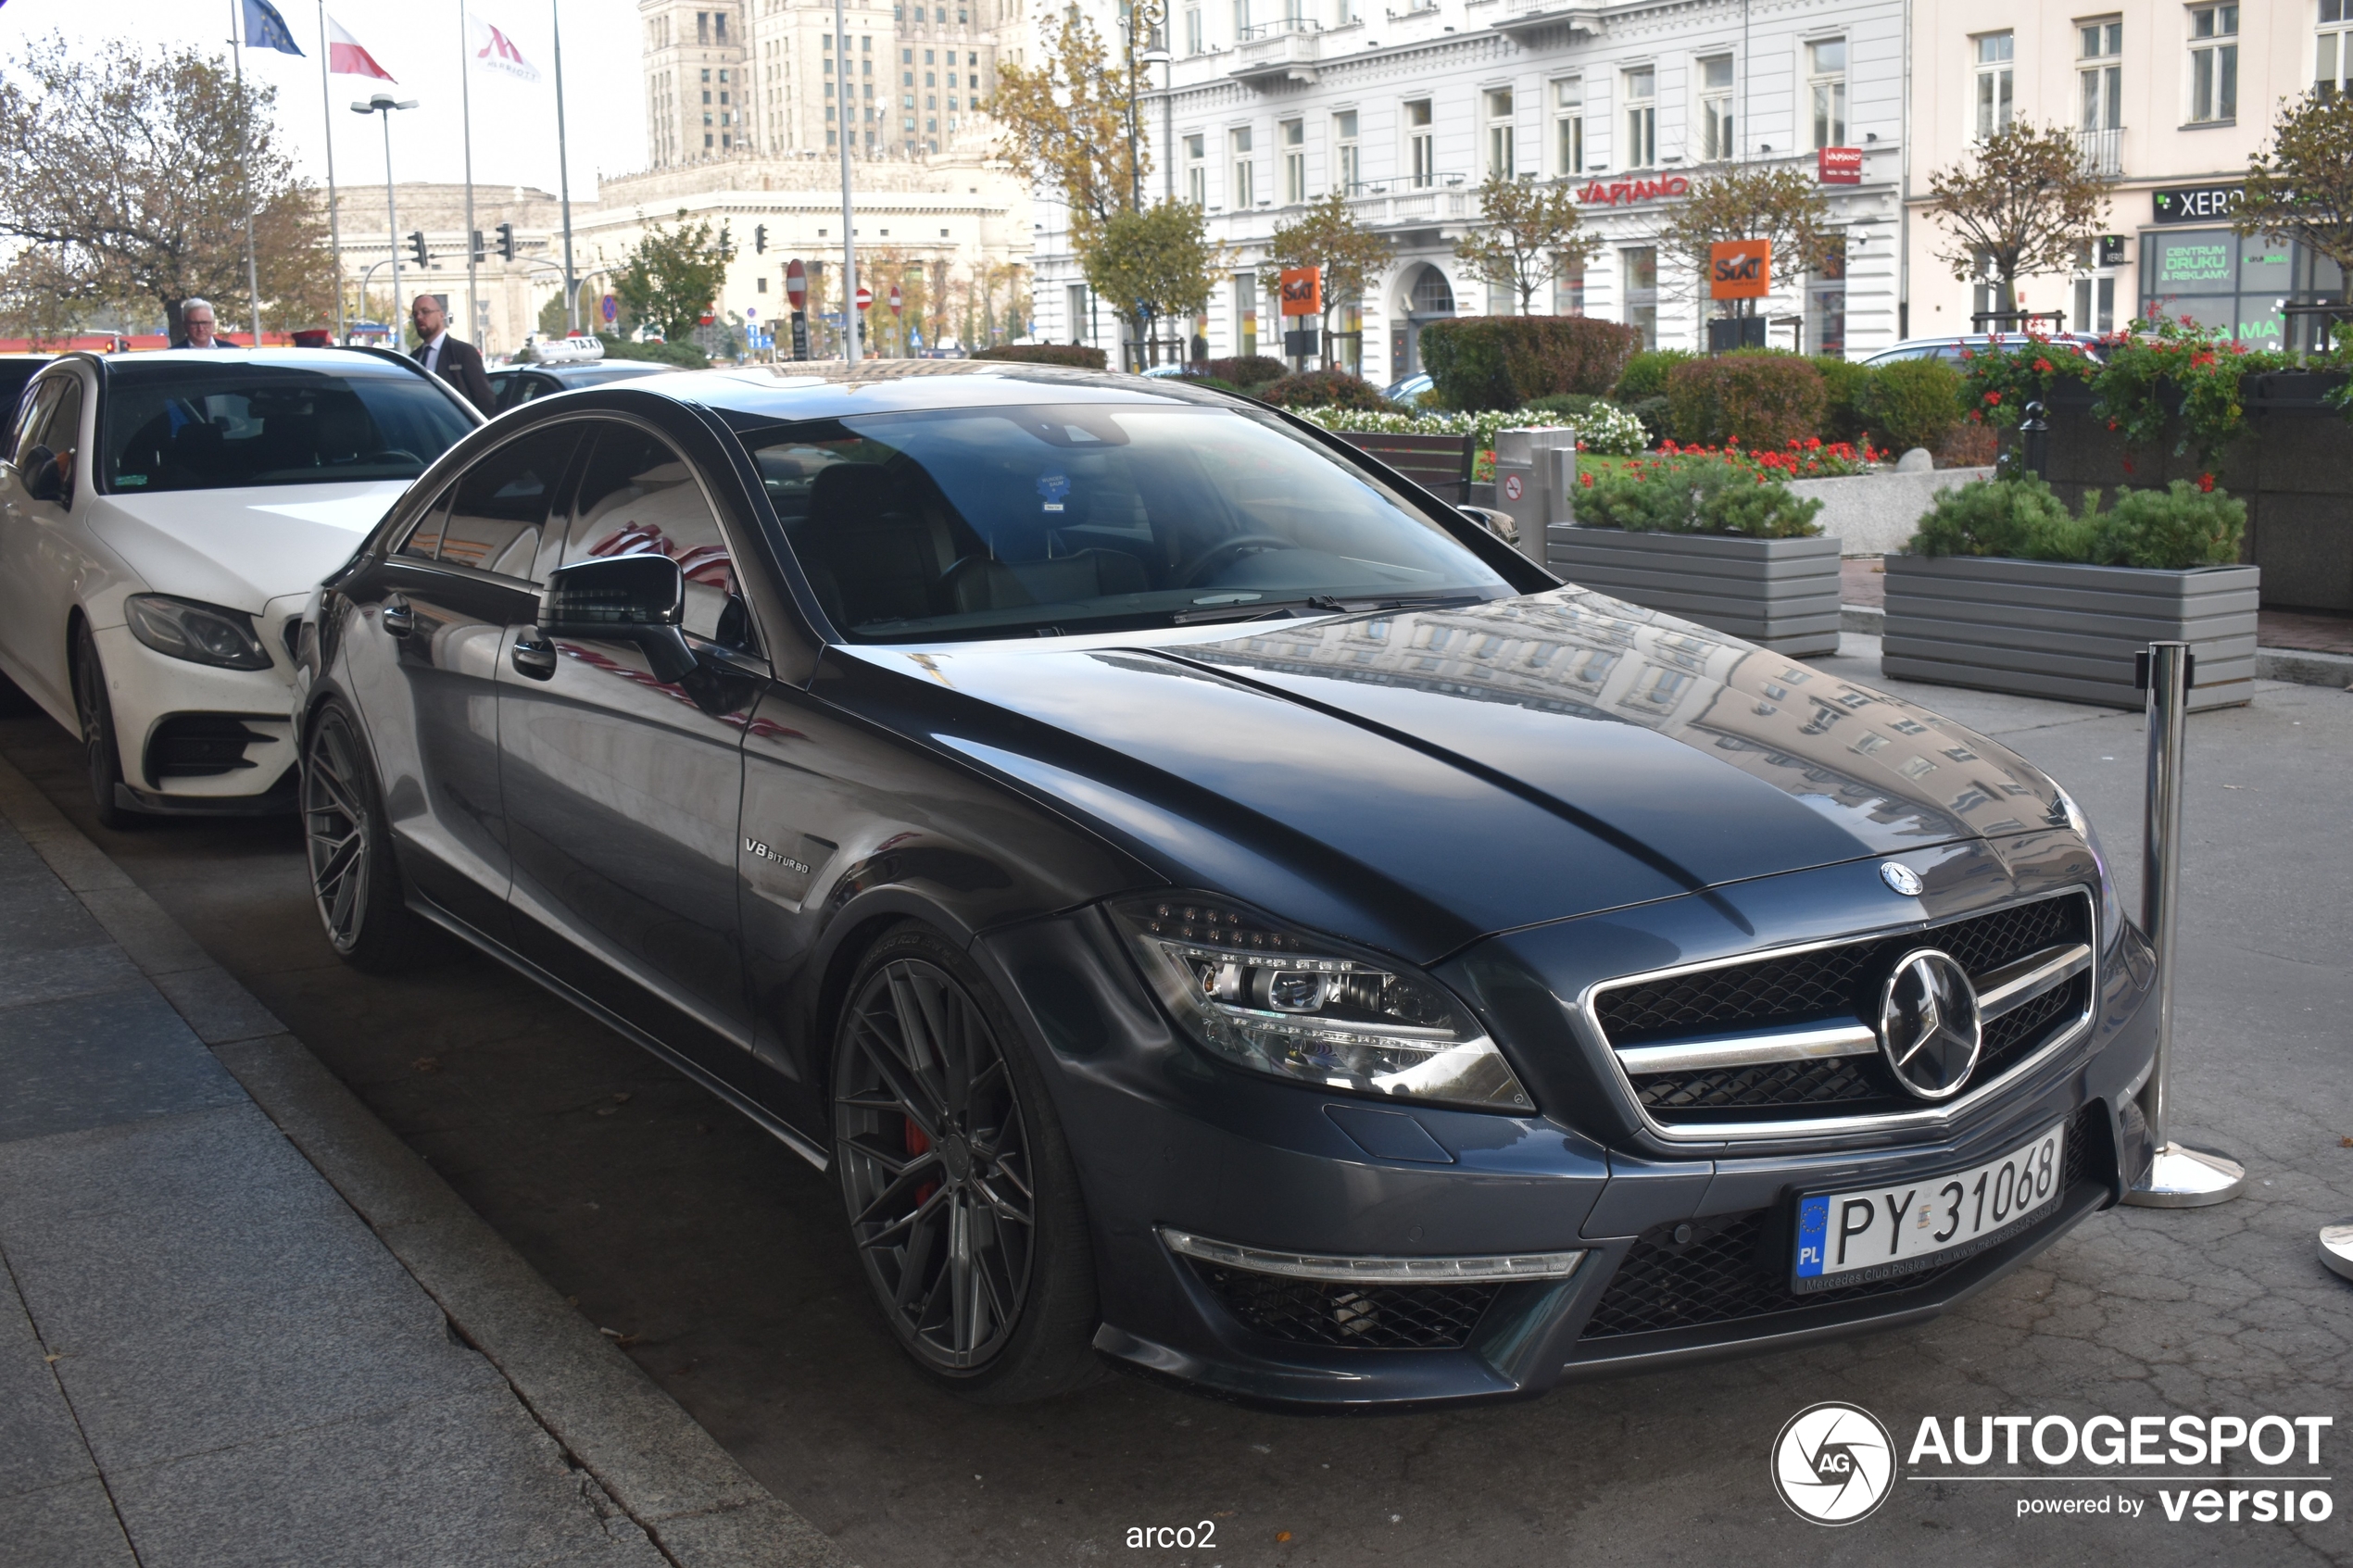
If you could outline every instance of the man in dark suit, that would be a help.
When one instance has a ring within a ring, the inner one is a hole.
[[[412,322],[422,343],[411,356],[430,372],[440,377],[487,416],[493,413],[494,394],[487,381],[482,356],[472,345],[449,335],[445,312],[437,297],[419,294],[412,302]]]

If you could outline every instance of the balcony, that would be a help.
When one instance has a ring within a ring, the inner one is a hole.
[[[1588,39],[1599,35],[1603,27],[1603,9],[1589,4],[1576,4],[1569,0],[1504,0],[1503,18],[1490,24],[1491,30],[1517,40],[1533,35],[1548,33],[1583,33]]]
[[[1235,63],[1227,74],[1233,79],[1263,89],[1282,82],[1312,83],[1317,80],[1316,67],[1322,40],[1320,23],[1293,17],[1252,27],[1235,48]]]
[[[2119,128],[2080,131],[2076,133],[2079,157],[2088,172],[2108,177],[2120,177],[2122,172],[2121,145],[2122,130]]]
[[[1373,229],[1405,228],[1467,221],[1478,218],[1477,193],[1458,187],[1435,187],[1416,189],[1395,187],[1387,192],[1353,195],[1348,204],[1354,219]]]

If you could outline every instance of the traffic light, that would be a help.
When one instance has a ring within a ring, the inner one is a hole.
[[[755,254],[764,254],[767,247],[767,231],[764,224],[756,226],[754,233]]]
[[[516,257],[516,245],[514,226],[509,221],[497,226],[496,232],[498,237],[498,250],[502,258],[510,261]]]
[[[484,236],[483,231],[472,231],[472,248],[470,254],[472,260],[479,261],[486,257]]]
[[[430,264],[430,255],[425,237],[422,231],[414,231],[408,237],[409,245],[418,266],[422,269]]]

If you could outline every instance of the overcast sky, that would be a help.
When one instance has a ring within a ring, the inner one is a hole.
[[[552,13],[560,12],[570,161],[574,200],[593,197],[598,172],[627,173],[644,166],[645,135],[638,26],[634,0],[472,0],[474,13],[507,34],[541,74],[535,86],[474,70],[472,95],[473,172],[477,184],[527,184],[555,191],[558,172]],[[391,117],[394,172],[401,181],[458,181],[463,177],[460,95],[461,0],[329,0],[328,13],[398,80],[387,89],[421,107]],[[385,84],[361,77],[333,76],[322,108],[319,0],[273,0],[305,54],[299,58],[263,49],[245,52],[245,71],[277,87],[278,127],[302,174],[324,183],[327,123],[333,121],[334,171],[339,187],[379,186],[384,178],[382,132],[375,117],[361,118],[346,107]],[[184,45],[225,55],[236,0],[0,0],[0,50],[13,65],[30,38],[60,32],[76,51]]]

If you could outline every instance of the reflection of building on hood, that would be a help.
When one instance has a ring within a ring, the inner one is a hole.
[[[1822,797],[1926,838],[2026,831],[2043,817],[2034,792],[1998,763],[1974,769],[1983,759],[1932,714],[1666,614],[1572,587],[1556,593],[1461,611],[1418,610],[1404,624],[1381,617],[1360,617],[1253,633],[1240,646],[1248,660],[1206,647],[1185,650],[1202,663],[1293,668],[1302,674],[1404,687],[1636,725],[1672,736],[1706,734],[1722,759],[1794,797]],[[1921,802],[1932,781],[1942,810]],[[1906,782],[1890,789],[1889,773]]]

